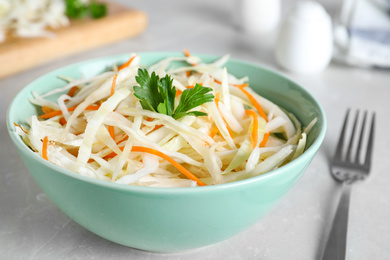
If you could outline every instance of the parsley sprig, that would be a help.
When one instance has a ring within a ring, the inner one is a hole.
[[[182,93],[177,107],[175,108],[176,89],[173,85],[173,79],[168,75],[160,79],[154,72],[150,75],[146,69],[138,69],[138,76],[136,76],[136,80],[140,86],[134,86],[134,95],[141,100],[140,101],[142,108],[148,110],[171,116],[175,119],[178,119],[187,115],[202,116],[206,116],[207,113],[196,111],[188,111],[203,104],[208,102],[212,102],[214,98],[214,95],[209,93],[213,89],[196,84],[193,88],[184,90]]]
[[[66,6],[66,15],[70,18],[77,18],[75,19],[86,18],[89,14],[93,19],[97,19],[103,17],[107,14],[107,8],[106,4],[102,3],[99,3],[94,0],[93,0],[88,4],[83,1],[77,0],[65,0]]]

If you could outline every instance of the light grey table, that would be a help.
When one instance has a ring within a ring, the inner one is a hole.
[[[163,1],[151,0],[127,2],[123,3],[146,12],[150,19],[148,29],[137,37],[49,63],[10,77],[0,79],[0,141],[1,145],[0,154],[0,259],[151,259],[290,259],[307,260],[318,259],[325,245],[338,197],[338,186],[329,176],[328,161],[333,154],[346,107],[369,109],[377,111],[377,125],[372,176],[368,181],[354,187],[351,200],[348,242],[348,259],[390,259],[390,175],[389,170],[390,140],[388,132],[390,128],[390,75],[389,71],[371,70],[350,67],[333,62],[324,72],[314,75],[297,75],[284,71],[276,65],[272,52],[273,36],[262,37],[244,34],[237,29],[235,22],[236,3],[232,0]],[[318,99],[327,114],[328,131],[323,145],[302,179],[274,210],[248,230],[228,240],[212,246],[178,254],[155,254],[117,245],[92,234],[68,218],[44,195],[27,171],[11,142],[6,130],[6,111],[9,103],[16,93],[32,80],[56,68],[79,61],[100,56],[146,51],[181,51],[186,47],[192,52],[219,55],[230,53],[232,57],[259,64],[281,72],[302,85]],[[337,14],[338,0],[328,1],[321,1],[330,13]]]

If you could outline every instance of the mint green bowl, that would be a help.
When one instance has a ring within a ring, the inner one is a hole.
[[[301,177],[318,150],[325,136],[326,122],[324,111],[316,100],[302,87],[277,73],[250,63],[231,59],[227,65],[228,71],[239,77],[248,75],[251,87],[259,93],[297,116],[303,125],[307,125],[314,117],[318,118],[318,122],[308,136],[309,148],[296,160],[278,169],[260,176],[227,184],[193,188],[157,188],[129,186],[106,182],[86,177],[61,168],[44,160],[28,148],[14,130],[14,123],[25,125],[26,118],[37,113],[37,108],[28,101],[32,91],[44,93],[53,88],[63,86],[64,82],[56,77],[60,74],[74,78],[90,77],[109,69],[113,63],[120,64],[128,59],[128,54],[116,56],[100,58],[79,63],[64,67],[44,75],[28,85],[15,97],[8,110],[7,124],[9,133],[27,168],[43,191],[65,214],[85,228],[104,238],[122,245],[144,250],[158,252],[175,252],[207,246],[231,237],[249,228],[266,214],[288,193]],[[150,65],[168,56],[181,56],[181,53],[140,53],[142,65]],[[197,55],[207,62],[215,60],[217,56]]]

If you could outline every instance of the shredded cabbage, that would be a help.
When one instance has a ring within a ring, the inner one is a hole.
[[[307,135],[316,121],[315,117],[306,129],[302,130],[300,122],[275,104],[246,87],[247,90],[261,106],[267,116],[263,119],[250,99],[236,86],[248,84],[248,77],[237,78],[226,69],[227,55],[211,63],[204,63],[199,57],[190,55],[186,57],[169,57],[147,68],[150,75],[153,71],[160,76],[170,75],[177,90],[176,103],[179,99],[181,91],[196,84],[212,88],[214,96],[218,96],[219,100],[198,106],[194,110],[207,113],[207,117],[188,115],[176,120],[171,116],[143,109],[138,98],[134,96],[135,77],[139,68],[143,68],[141,59],[137,56],[129,66],[121,69],[114,65],[112,70],[88,79],[72,79],[62,76],[68,83],[64,86],[46,93],[33,93],[32,103],[45,109],[45,113],[40,116],[35,115],[27,119],[29,127],[16,125],[17,132],[28,146],[38,154],[42,155],[44,137],[48,137],[47,157],[50,162],[85,176],[124,185],[133,185],[157,187],[191,187],[198,186],[196,181],[190,179],[172,164],[155,154],[131,151],[133,147],[146,147],[171,158],[206,184],[211,185],[231,182],[259,175],[273,170],[295,159],[305,152]],[[254,110],[258,116],[258,129],[253,129],[252,118],[244,112],[248,109]],[[115,93],[111,91],[114,74],[117,74]],[[67,91],[76,86],[78,90],[72,96]],[[253,131],[257,132],[258,139],[254,142]],[[177,67],[177,61],[187,65]],[[55,115],[49,117],[50,111],[54,111]],[[268,138],[264,146],[262,138]]]
[[[53,37],[55,33],[49,32],[48,28],[54,29],[68,25],[69,21],[65,13],[66,6],[64,0],[0,0],[0,42],[4,41],[8,32],[18,37]]]

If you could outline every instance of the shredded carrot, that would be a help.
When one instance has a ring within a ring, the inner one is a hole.
[[[184,51],[184,55],[187,57],[190,57],[191,56],[190,52],[186,49],[182,50]],[[191,70],[187,70],[186,72],[186,76],[189,77],[190,77],[191,74]],[[198,64],[194,63],[190,65],[195,66]]]
[[[191,56],[188,50],[188,49],[185,48],[183,51],[185,56],[188,57],[190,57]]]
[[[116,82],[118,74],[115,74],[113,78],[113,81],[112,82],[110,96],[112,96],[115,92],[115,90]],[[112,139],[115,140],[115,131],[114,126],[110,125],[108,127],[108,131]]]
[[[219,83],[217,84],[222,84],[222,82],[214,78],[214,82]]]
[[[62,125],[65,125],[67,122],[65,118],[63,117],[59,119],[59,123]]]
[[[117,78],[117,74],[115,74],[113,78],[113,81],[112,82],[110,96],[112,96],[114,94],[115,90],[116,82]]]
[[[117,136],[118,141],[115,143],[118,145],[123,142],[127,140],[128,140],[129,136],[125,133],[121,133],[123,134]]]
[[[43,113],[49,113],[54,111],[56,110],[52,108],[47,106],[42,106],[42,109]]]
[[[21,126],[14,122],[14,126],[17,127],[19,127],[24,133],[28,134],[28,132],[24,130]]]
[[[225,124],[225,125],[228,131],[231,138],[234,138],[232,130],[230,129],[226,123]]]
[[[215,138],[214,137],[218,132],[219,131],[217,126],[215,125],[213,129],[211,131],[209,135],[211,138]]]
[[[42,151],[42,155],[43,159],[48,160],[47,150],[48,146],[48,136],[45,136],[43,140]]]
[[[185,175],[190,179],[194,181],[196,181],[199,186],[205,186],[206,184],[201,181],[194,175],[185,168],[171,157],[157,150],[150,148],[137,146],[133,146],[131,151],[134,152],[143,152],[155,155],[160,157],[164,159],[169,162],[181,172]]]
[[[115,131],[114,126],[110,125],[108,125],[108,131],[112,139],[115,140]]]
[[[117,154],[114,152],[111,153],[103,157],[103,159],[107,161],[109,159],[114,158]]]
[[[186,49],[184,49],[184,54],[186,57],[190,57],[191,56],[190,52]],[[189,70],[187,70],[186,73],[187,79],[190,75],[191,77],[191,71]],[[196,64],[191,64],[194,65]]]
[[[217,106],[218,106],[219,99],[220,93],[216,93],[215,96],[214,100]]]
[[[155,125],[155,126],[153,130],[153,131],[157,130],[164,126],[165,125],[161,124],[159,125]]]
[[[245,110],[246,114],[252,116],[253,120],[252,129],[251,135],[253,148],[255,148],[257,144],[258,140],[258,124],[257,113],[252,110]]]
[[[172,165],[185,175],[190,179],[194,181],[196,181],[199,186],[205,186],[206,184],[201,181],[194,175],[185,168],[171,157],[157,150],[150,148],[137,146],[133,146],[131,150],[133,152],[142,152],[152,154],[158,156],[172,164]],[[116,152],[112,152],[112,153],[104,157],[104,159],[106,159],[111,158],[116,156]],[[124,147],[120,147],[120,148],[123,152]]]
[[[44,119],[46,119],[51,118],[56,116],[61,115],[63,114],[61,110],[56,110],[54,111],[40,115],[39,118]],[[100,106],[96,105],[89,105],[91,106],[87,106],[85,110],[98,110]],[[76,106],[66,109],[70,112],[74,111],[77,107],[78,106]]]
[[[241,87],[244,88],[242,87],[247,87],[250,85],[247,83],[243,83],[245,84],[232,84],[233,86],[237,87]]]
[[[237,84],[229,83],[229,85],[237,87],[245,87],[249,85],[248,83],[241,84]],[[222,84],[222,82],[217,79],[214,78],[214,82],[219,83],[217,84]]]
[[[120,138],[116,138],[120,140],[115,143],[118,145],[123,142],[127,140],[129,136],[126,134],[122,134],[122,135],[118,137]],[[115,152],[111,152],[111,153],[103,157],[103,159],[107,161],[109,159],[114,158],[117,154]],[[119,147],[119,149],[123,151],[124,147]],[[92,160],[94,161],[93,158]]]
[[[224,120],[223,121],[228,131],[231,138],[234,138],[232,130],[231,130]],[[219,97],[219,93],[216,93],[215,96],[214,100],[218,108]]]
[[[131,57],[127,62],[123,64],[118,67],[118,71],[119,71],[129,66],[136,56],[137,55],[135,55]]]
[[[75,93],[77,92],[78,88],[77,86],[73,86],[69,91],[67,94],[67,95],[71,97],[74,96]]]
[[[77,86],[73,86],[68,92],[67,95],[71,97],[74,96],[75,93],[77,92],[78,88]],[[70,100],[68,99],[63,100],[66,102]]]
[[[178,89],[177,88],[175,97],[177,97],[182,94],[182,91]],[[192,85],[190,85],[185,88],[189,89],[195,87]],[[201,83],[200,85],[202,85]]]
[[[260,116],[266,120],[267,123],[268,121],[268,119],[260,104],[258,102],[248,91],[244,89],[244,85],[240,85],[238,86],[237,86],[248,98],[255,107],[258,112]]]
[[[270,133],[271,132],[266,132],[263,137],[263,139],[259,146],[260,147],[265,147],[266,144],[268,140]]]
[[[165,125],[161,124],[159,125],[155,125],[155,129],[154,127],[153,131],[158,129],[164,126]],[[146,121],[150,122],[154,120],[154,118],[148,117],[147,116]]]
[[[177,97],[182,94],[182,91],[181,90],[177,90],[176,93],[175,97]]]

